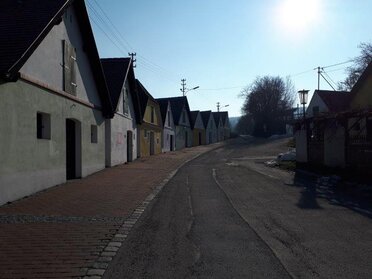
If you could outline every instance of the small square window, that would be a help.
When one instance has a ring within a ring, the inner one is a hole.
[[[91,125],[91,143],[98,143],[98,129],[96,125]]]
[[[37,138],[40,139],[51,139],[51,125],[50,114],[45,113],[37,112]]]

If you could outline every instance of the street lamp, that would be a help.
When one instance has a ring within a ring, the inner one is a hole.
[[[306,103],[307,105],[308,94],[309,90],[300,90],[299,92],[298,90],[300,102],[303,106],[303,116],[304,120],[306,119],[305,108]]]
[[[220,102],[217,102],[217,110],[219,113],[220,109],[221,108],[228,107],[229,105],[229,104],[222,106],[220,104]]]
[[[198,86],[194,87],[190,89],[187,89],[186,86],[186,79],[181,79],[181,84],[182,88],[180,90],[183,94],[183,96],[185,96],[187,92],[198,89],[200,87]]]
[[[190,89],[185,89],[184,91],[180,90],[183,92],[183,96],[185,96],[187,92],[198,89],[200,87],[198,86],[195,87]]]

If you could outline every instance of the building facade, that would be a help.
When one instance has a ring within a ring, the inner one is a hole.
[[[163,123],[163,127],[162,148],[162,152],[167,152],[176,150],[175,149],[175,139],[176,129],[174,123],[172,110],[170,101],[165,99],[156,99],[160,107],[161,114]]]
[[[206,143],[206,133],[203,121],[201,115],[200,111],[192,111],[190,112],[191,118],[191,122],[193,134],[193,146],[205,145]]]
[[[133,161],[137,158],[137,124],[134,107],[138,105],[136,90],[134,73],[131,58],[107,58],[101,60],[106,80],[107,85],[109,89],[111,101],[114,109],[114,117],[111,119],[106,119],[105,127],[106,133],[106,166],[109,167]]]
[[[0,34],[0,52],[2,57],[7,57],[0,62],[0,152],[3,160],[0,166],[0,205],[64,182],[68,179],[84,177],[105,167],[105,119],[110,118],[112,109],[110,100],[85,6],[84,1],[45,1],[43,8],[44,12],[40,14],[40,7],[31,1],[14,1],[6,0],[9,10],[16,14],[17,20],[13,20],[14,15],[5,10],[0,11],[0,15],[8,25],[4,29],[11,30],[11,34]]]
[[[201,113],[200,113],[202,118],[206,133],[206,144],[211,144],[217,142],[217,127],[213,116],[212,111],[201,111]]]
[[[191,147],[192,145],[193,136],[191,127],[190,116],[190,108],[187,99],[184,95],[183,97],[177,97],[165,98],[157,99],[161,101],[166,100],[170,102],[172,110],[172,116],[174,121],[175,129],[175,147],[177,151],[186,147]]]
[[[141,83],[137,79],[136,81],[138,98],[139,102],[139,109],[137,113],[139,116],[139,120],[137,128],[137,153],[138,157],[144,157],[161,153],[162,151],[162,121],[159,104],[156,101]]]

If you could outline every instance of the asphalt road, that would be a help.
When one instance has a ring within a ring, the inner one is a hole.
[[[312,180],[300,175],[266,167],[262,163],[286,148],[284,139],[271,142],[251,142],[238,139],[221,148],[208,153],[185,165],[167,185],[146,211],[130,234],[105,274],[105,278],[317,278],[372,278],[372,225],[370,207],[361,208],[356,201],[335,195],[328,189],[320,189]]]

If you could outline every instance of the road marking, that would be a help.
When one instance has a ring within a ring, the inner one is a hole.
[[[188,199],[190,211],[190,213],[193,219],[194,215],[191,199],[191,191],[189,183],[189,177],[187,174],[186,179],[186,183],[188,190]],[[191,227],[193,220],[190,225],[190,230],[191,228]]]

